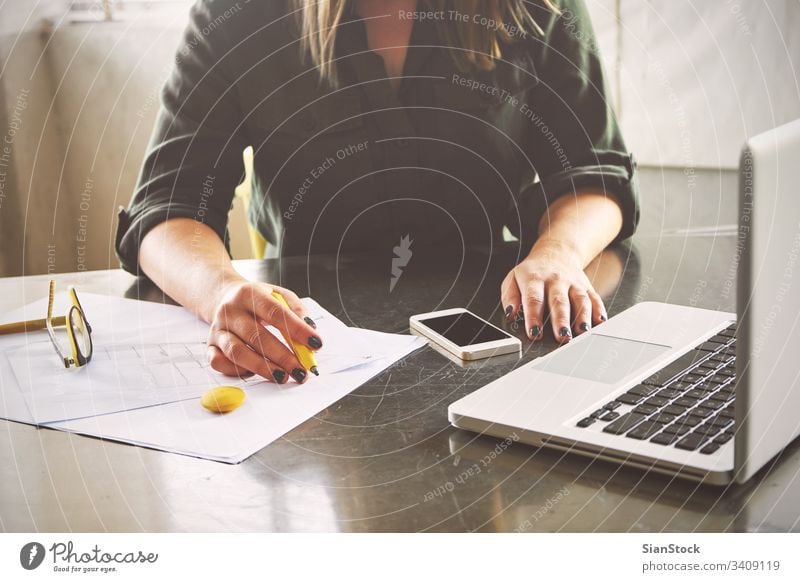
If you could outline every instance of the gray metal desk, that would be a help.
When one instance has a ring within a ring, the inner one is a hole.
[[[448,426],[446,405],[519,365],[505,360],[463,368],[425,347],[238,466],[231,466],[0,421],[0,529],[7,531],[543,531],[780,531],[800,529],[800,443],[795,443],[747,485],[724,489],[703,487],[644,472],[521,445],[497,449],[498,440],[473,435]],[[249,276],[274,281],[311,295],[348,324],[395,332],[407,331],[408,315],[439,307],[466,306],[498,323],[503,320],[497,302],[500,281],[517,256],[511,247],[475,253],[443,262],[436,252],[417,251],[394,291],[389,293],[391,257],[313,257],[309,260],[240,262],[237,267]],[[665,236],[646,221],[632,245],[608,250],[589,270],[612,315],[636,302],[651,299],[733,311],[735,288],[733,278],[734,236],[699,237]],[[114,270],[57,276],[60,284],[74,283],[83,291],[156,299],[160,294],[148,284]],[[47,276],[0,280],[0,310],[4,311],[45,295]],[[555,348],[549,339],[535,346],[525,343],[523,362]]]

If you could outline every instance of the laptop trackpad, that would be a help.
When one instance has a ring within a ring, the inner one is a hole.
[[[530,368],[557,374],[598,382],[613,384],[621,380],[670,350],[670,346],[648,343],[593,333],[581,340],[561,348],[548,357],[532,364]]]

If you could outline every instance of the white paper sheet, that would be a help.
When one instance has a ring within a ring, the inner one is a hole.
[[[81,300],[93,330],[96,359],[82,370],[65,370],[60,364],[43,331],[27,335],[27,344],[10,346],[10,336],[0,339],[0,349],[8,363],[0,375],[0,414],[5,418],[194,456],[231,463],[240,462],[364,383],[399,359],[426,343],[418,337],[349,328],[310,299],[304,300],[326,344],[316,358],[322,374],[301,385],[292,382],[281,386],[255,379],[242,380],[216,374],[205,362],[205,345],[197,339],[206,335],[208,327],[181,308],[81,293]],[[226,415],[213,415],[198,405],[201,392],[218,384],[237,385],[244,388],[248,397],[241,407]],[[4,321],[41,316],[44,301],[3,317]],[[59,309],[66,307],[66,297],[58,296]],[[87,370],[92,374],[73,374]]]
[[[153,338],[153,342],[125,343],[106,345],[96,344],[90,365],[79,368],[66,369],[60,364],[49,339],[30,343],[6,350],[7,356],[34,423],[42,425],[163,404],[199,397],[210,387],[221,385],[246,386],[270,384],[260,377],[231,378],[213,370],[208,362],[206,342],[160,342]],[[405,345],[405,338],[343,327],[319,306],[308,301],[309,315],[316,323],[320,334],[331,347],[322,349],[316,357],[319,370],[327,377],[347,369],[369,364],[392,353],[395,348]]]

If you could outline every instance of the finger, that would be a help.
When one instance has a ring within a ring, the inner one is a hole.
[[[220,348],[215,345],[209,345],[207,349],[207,355],[209,363],[213,369],[227,376],[237,376],[241,378],[247,377],[253,375],[250,371],[238,367],[225,357]]]
[[[322,347],[322,340],[312,326],[303,321],[292,309],[285,306],[263,288],[259,287],[246,287],[241,290],[239,295],[234,298],[235,302],[248,307],[260,322],[277,327],[286,338],[305,345],[311,349],[316,350]],[[273,288],[277,291],[282,294],[281,288]]]
[[[562,344],[568,342],[572,338],[572,334],[570,324],[570,301],[568,295],[568,288],[564,285],[560,283],[551,283],[546,286],[546,299],[549,310],[550,322],[556,341]]]
[[[591,328],[592,314],[592,304],[589,296],[586,290],[580,287],[572,286],[569,291],[569,295],[573,321],[572,329],[575,336],[579,335],[587,331]]]
[[[528,337],[533,340],[537,340],[542,338],[544,329],[545,298],[545,285],[543,280],[538,277],[534,277],[524,282],[524,297],[523,301],[524,305],[525,327]]]
[[[256,352],[236,334],[228,330],[219,330],[212,333],[209,340],[212,345],[221,351],[224,357],[235,367],[253,372],[267,379],[283,384],[287,379],[286,372],[262,354]]]
[[[305,322],[312,328],[316,329],[316,324],[313,319],[309,316],[308,312],[301,300],[293,291],[279,286],[272,286],[274,290],[278,291],[284,298],[291,309],[293,311]]]
[[[607,312],[602,299],[598,293],[593,288],[589,288],[587,291],[592,305],[592,319],[593,325],[598,325],[606,321],[608,317]]]
[[[299,381],[303,381],[297,369],[302,371],[303,367],[293,352],[272,333],[254,319],[252,314],[241,311],[237,317],[230,317],[227,329],[241,339],[254,352],[263,359],[271,375],[278,383],[282,383],[286,378],[287,371]],[[262,375],[260,371],[253,370]]]
[[[506,319],[509,321],[514,321],[519,313],[521,305],[521,294],[512,270],[504,280],[501,286],[501,301]]]
[[[322,346],[322,342],[321,338],[314,328],[306,322],[301,319],[292,309],[285,306],[271,298],[277,305],[267,308],[270,318],[267,322],[279,329],[284,338],[291,338],[292,341],[306,345],[313,350],[319,350]]]

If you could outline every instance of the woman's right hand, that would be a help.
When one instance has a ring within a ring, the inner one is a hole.
[[[290,290],[269,284],[249,281],[242,279],[226,284],[220,293],[210,318],[211,330],[208,339],[208,357],[212,368],[224,374],[243,377],[255,374],[283,385],[290,376],[300,384],[307,379],[307,372],[292,351],[265,327],[269,324],[280,330],[284,336],[307,346],[315,351],[322,347],[322,341],[299,298]],[[273,291],[279,292],[289,306],[288,309],[272,296]]]

